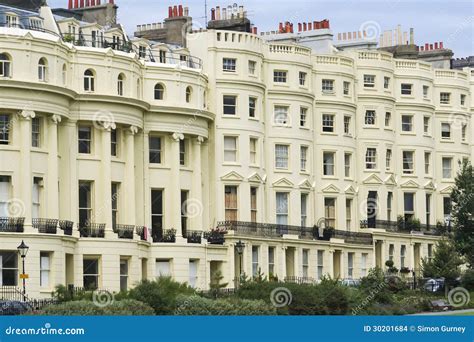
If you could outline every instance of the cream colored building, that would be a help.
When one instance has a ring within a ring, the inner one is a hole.
[[[30,249],[26,258],[27,292],[31,298],[48,297],[56,285],[93,286],[112,291],[129,288],[141,280],[167,274],[198,288],[208,288],[212,273],[220,270],[231,287],[241,271],[251,276],[257,272],[298,281],[315,281],[325,274],[345,279],[358,279],[374,266],[383,267],[387,259],[393,259],[396,267],[419,270],[421,258],[431,256],[436,239],[435,224],[449,220],[448,199],[460,161],[473,154],[472,95],[474,79],[473,70],[432,69],[431,64],[414,60],[396,60],[387,52],[357,50],[321,55],[304,46],[269,42],[251,33],[210,30],[189,34],[187,49],[126,38],[123,31],[53,16],[49,8],[43,6],[37,16],[0,7],[0,22],[10,23],[0,29],[0,285],[20,287],[21,261],[15,249],[23,239]],[[419,219],[423,227],[419,233],[398,227],[396,221],[399,216]],[[239,241],[246,244],[241,258],[234,245]],[[30,19],[29,25],[13,25]]]

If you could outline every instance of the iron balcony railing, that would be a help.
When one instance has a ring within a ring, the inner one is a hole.
[[[176,230],[174,229],[169,229],[165,230],[157,228],[153,229],[152,230],[152,238],[154,243],[175,243],[176,241]]]
[[[135,226],[133,225],[129,225],[116,224],[113,228],[114,233],[116,233],[120,239],[133,239],[134,232],[135,230]]]
[[[25,232],[24,231],[24,224],[25,218],[21,217],[0,217],[0,232],[19,233]]]
[[[213,230],[214,231],[204,232],[203,234],[203,238],[205,238],[207,240],[208,244],[215,245],[223,245],[225,242],[225,232],[221,231]]]
[[[35,31],[46,33],[53,35],[57,37],[60,37],[60,35],[53,31],[48,30],[41,27],[31,25],[27,24],[15,24],[2,22],[1,24],[0,22],[0,27],[15,28],[19,28],[19,29]]]
[[[304,277],[292,276],[288,276],[284,278],[284,282],[288,283],[301,284],[314,284],[318,283],[318,280],[315,279],[310,277]]]
[[[105,236],[105,224],[90,223],[86,223],[84,224],[80,224],[79,228],[80,236],[86,238],[104,238]]]
[[[38,229],[39,233],[48,234],[57,234],[57,232],[58,224],[59,220],[55,219],[34,218],[33,220],[32,218],[32,224],[33,228]]]
[[[139,235],[141,240],[143,241],[147,241],[148,233],[148,228],[143,226],[139,226],[136,228],[136,232],[138,236]]]
[[[263,223],[235,221],[218,222],[218,228],[227,231],[234,231],[236,235],[251,236],[257,236],[267,238],[280,238],[284,235],[297,235],[300,239],[311,240],[330,241],[331,238],[337,238],[342,239],[347,243],[367,245],[373,244],[372,234],[368,233],[351,232],[330,228],[322,229],[317,226],[309,227],[305,227]]]
[[[73,230],[74,222],[65,220],[60,220],[59,223],[59,228],[63,231],[65,235],[72,236],[73,232]]]
[[[183,237],[186,238],[188,243],[197,244],[201,244],[202,241],[203,233],[204,232],[200,231],[187,230],[187,231],[183,233]]]
[[[376,220],[360,220],[360,228],[365,229],[369,228],[378,229],[384,229],[388,231],[400,233],[405,233],[418,232],[422,233],[426,235],[442,235],[446,231],[450,231],[450,225],[446,223],[441,223],[439,222],[435,225],[420,224],[416,223],[416,224],[411,221],[400,220],[398,221]]]

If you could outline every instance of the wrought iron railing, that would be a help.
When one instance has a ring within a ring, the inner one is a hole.
[[[87,223],[86,224],[80,225],[79,228],[80,235],[81,237],[90,238],[104,238],[105,236],[105,224]]]
[[[284,282],[288,283],[303,284],[314,284],[318,283],[318,280],[315,279],[310,277],[304,277],[292,276],[288,276],[284,278]]]
[[[120,239],[133,239],[134,232],[135,230],[135,226],[133,225],[127,225],[117,224],[113,227],[113,231],[117,234]]]
[[[24,231],[24,224],[25,218],[21,217],[0,217],[0,232],[19,233],[25,232]]]
[[[32,219],[32,224],[33,228],[38,229],[39,233],[48,234],[57,234],[58,223],[59,221],[60,220],[54,219],[33,218],[35,219]]]
[[[205,238],[209,244],[218,245],[223,245],[225,242],[225,233],[226,232],[222,231],[212,230],[214,231],[204,232],[203,234],[203,238]]]
[[[201,244],[202,240],[203,232],[201,231],[197,231],[187,230],[183,235],[184,238],[186,238],[188,243],[199,244]]]
[[[360,228],[365,229],[370,228],[383,229],[394,232],[403,233],[420,232],[427,235],[441,235],[445,231],[449,231],[451,227],[449,224],[439,223],[435,225],[431,225],[416,223],[412,221],[406,220],[391,221],[383,220],[360,220]]]
[[[61,36],[57,33],[53,31],[48,30],[42,27],[35,26],[22,24],[2,23],[0,23],[0,27],[14,28],[18,28],[20,29],[36,31],[46,33],[53,35],[57,37],[59,37]]]
[[[60,220],[59,223],[59,228],[63,231],[65,235],[72,236],[73,232],[73,230],[74,222],[65,220]]]
[[[372,235],[370,233],[350,232],[342,230],[338,230],[331,228],[322,229],[317,226],[311,227],[305,227],[273,224],[252,222],[232,221],[218,222],[218,229],[226,231],[234,231],[236,235],[253,236],[257,236],[267,238],[280,238],[284,235],[295,235],[302,239],[328,241],[332,238],[338,238],[343,239],[348,243],[368,245],[373,243]]]
[[[139,235],[141,240],[143,241],[147,241],[148,233],[148,228],[143,226],[140,226],[136,228],[136,232],[138,236]]]
[[[172,243],[176,242],[176,230],[174,229],[162,230],[164,229],[154,229],[153,228],[152,233],[153,242],[158,243]]]

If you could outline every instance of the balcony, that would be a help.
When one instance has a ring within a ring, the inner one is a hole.
[[[162,230],[164,229],[153,229],[152,232],[153,243],[175,243],[176,241],[176,230],[174,229]]]
[[[218,222],[218,228],[228,231],[234,231],[235,235],[246,236],[256,236],[265,238],[276,239],[282,238],[285,235],[293,235],[298,236],[299,239],[309,240],[330,241],[331,238],[342,239],[347,243],[366,245],[372,245],[373,243],[372,234],[368,233],[351,232],[342,230],[337,230],[333,228],[320,229],[318,226],[308,227],[272,224],[251,222],[232,221]]]
[[[84,238],[104,238],[105,236],[105,224],[87,223],[85,224],[81,224],[79,227],[80,236]]]
[[[139,235],[141,240],[143,241],[147,241],[149,233],[148,232],[148,228],[143,226],[139,226],[141,227],[137,227],[136,230],[137,235]]]
[[[203,233],[203,237],[207,240],[208,244],[215,245],[223,245],[225,242],[225,231],[213,230],[212,231]]]
[[[116,224],[113,228],[114,233],[116,233],[117,234],[119,239],[133,239],[135,228],[135,226],[133,225],[127,225]]]
[[[20,233],[24,232],[24,224],[25,218],[4,217],[0,217],[0,232],[16,233]]]
[[[183,233],[183,237],[186,238],[188,243],[195,244],[201,244],[203,235],[203,232],[201,231],[193,231],[189,230]]]
[[[364,220],[360,221],[360,229],[366,229],[370,228],[375,229],[384,229],[387,231],[392,232],[409,234],[418,233],[426,235],[431,235],[440,236],[445,232],[451,230],[450,224],[443,223],[439,222],[435,225],[429,225],[416,223],[409,220],[405,220],[402,218],[397,221],[375,220]]]
[[[112,40],[105,38],[100,38],[96,36],[81,34],[83,33],[79,33],[79,35],[74,36],[70,34],[63,35],[63,41],[66,42],[71,43],[76,46],[92,47],[97,48],[110,48],[117,51],[122,51],[128,53],[133,52],[133,47],[132,43],[123,40],[117,41]]]
[[[56,219],[54,219],[33,218],[35,219],[32,219],[32,224],[33,228],[38,229],[38,232],[44,234],[57,234],[58,222],[60,221]]]
[[[59,223],[59,228],[64,231],[64,235],[72,236],[73,230],[74,222],[65,220],[60,220]]]
[[[43,28],[43,27],[28,25],[30,24],[18,24],[8,23],[2,22],[4,23],[0,23],[0,27],[11,28],[16,28],[26,30],[36,31],[46,33],[53,35],[57,37],[60,37],[57,33]]]

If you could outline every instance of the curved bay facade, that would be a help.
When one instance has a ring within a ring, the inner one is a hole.
[[[419,273],[420,259],[431,255],[439,227],[449,223],[449,197],[461,159],[470,159],[473,151],[471,114],[474,80],[471,68],[463,71],[435,69],[428,63],[414,60],[396,60],[388,52],[354,51],[322,56],[303,46],[267,42],[251,33],[211,30],[188,34],[188,48],[183,50],[180,64],[108,47],[81,46],[49,33],[30,29],[1,27],[0,32],[0,117],[1,121],[0,148],[0,251],[2,258],[2,286],[18,286],[19,262],[15,247],[23,240],[31,247],[25,263],[29,277],[26,290],[31,298],[48,297],[56,284],[103,288],[113,291],[129,288],[139,281],[166,274],[199,288],[207,289],[212,275],[219,270],[230,285],[241,272],[251,275],[258,273],[305,281],[315,281],[325,274],[341,278],[360,278],[372,267],[384,265],[387,259],[393,259],[397,268],[406,267]],[[246,244],[241,256],[234,247],[239,240]],[[417,219],[421,224],[420,229],[411,227]],[[157,56],[159,48],[146,46]],[[146,40],[135,40],[136,49]]]

